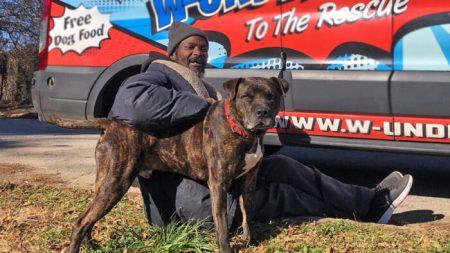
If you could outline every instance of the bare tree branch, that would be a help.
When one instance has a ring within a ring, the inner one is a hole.
[[[0,103],[30,103],[30,89],[33,72],[36,71],[39,39],[41,7],[41,0],[0,0],[0,54],[1,58],[0,67],[4,76],[3,80],[9,80],[0,82]],[[2,92],[5,89],[10,89],[12,95],[8,98],[4,98]]]
[[[4,0],[0,2],[0,35],[3,37],[0,39],[7,42],[0,43],[2,51],[13,49],[7,47],[12,45],[15,49],[34,44],[38,44],[39,40],[39,31],[41,8],[41,0]]]

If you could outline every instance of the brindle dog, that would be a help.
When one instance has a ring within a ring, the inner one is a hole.
[[[234,79],[222,84],[228,96],[226,100],[213,103],[210,107],[203,122],[197,124],[180,134],[170,137],[160,138],[129,127],[122,121],[106,119],[97,119],[86,121],[76,121],[62,120],[55,116],[48,118],[52,122],[64,128],[86,128],[103,130],[96,147],[96,156],[97,170],[94,196],[86,211],[82,213],[74,223],[69,252],[79,252],[80,243],[86,235],[89,241],[93,225],[111,210],[126,193],[137,175],[147,176],[153,169],[178,173],[194,179],[207,181],[211,195],[212,215],[215,225],[215,231],[220,252],[231,252],[228,234],[226,194],[232,181],[239,178],[241,191],[239,202],[243,217],[242,226],[245,237],[250,241],[251,229],[249,224],[252,219],[252,206],[257,173],[263,150],[262,139],[267,129],[274,126],[275,117],[279,111],[282,97],[288,90],[288,83],[281,79],[273,77],[269,79],[254,77]]]

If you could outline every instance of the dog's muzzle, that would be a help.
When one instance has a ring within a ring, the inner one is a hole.
[[[244,119],[244,127],[250,131],[266,130],[273,127],[275,122],[275,114],[274,116],[270,109],[266,108],[256,108],[249,118]]]

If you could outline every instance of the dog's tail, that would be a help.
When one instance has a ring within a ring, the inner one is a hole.
[[[111,124],[112,120],[110,119],[104,118],[100,118],[88,120],[74,120],[62,119],[59,117],[55,115],[50,115],[47,119],[49,123],[50,123],[54,124],[63,128],[78,129],[95,129],[102,130],[107,128],[107,126]]]

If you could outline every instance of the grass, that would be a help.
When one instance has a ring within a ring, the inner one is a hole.
[[[131,227],[125,226],[117,228],[106,228],[106,237],[102,240],[106,241],[102,245],[98,245],[97,249],[86,250],[85,252],[119,252],[125,249],[129,252],[152,252],[156,253],[163,252],[212,252],[215,248],[213,233],[208,230],[201,229],[202,222],[191,222],[184,224],[180,224],[174,222],[163,228],[159,227]]]
[[[235,250],[239,252],[414,252],[450,252],[450,231],[445,229],[421,229],[405,227],[386,226],[336,219],[326,219],[306,221],[285,220],[256,224],[256,238],[258,243],[248,246],[239,233],[232,235],[231,242]],[[86,207],[92,192],[74,189],[62,189],[46,186],[0,184],[0,252],[65,252],[69,244],[72,222]],[[214,233],[202,222],[191,222],[184,224],[174,222],[165,227],[157,227],[149,226],[143,214],[140,196],[128,194],[106,217],[96,224],[92,235],[98,245],[92,249],[82,248],[82,252],[212,252],[216,250]]]

